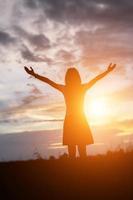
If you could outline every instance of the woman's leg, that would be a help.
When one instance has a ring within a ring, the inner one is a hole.
[[[84,145],[78,145],[78,149],[80,157],[82,158],[86,158],[87,156],[86,149],[86,145],[82,144]]]
[[[76,158],[76,145],[68,145],[68,148],[69,158],[73,158],[71,159]]]

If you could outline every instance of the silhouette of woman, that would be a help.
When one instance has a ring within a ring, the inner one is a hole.
[[[106,71],[97,76],[93,79],[87,83],[83,84],[81,83],[81,79],[78,71],[74,68],[69,68],[66,73],[65,78],[65,85],[58,84],[54,82],[47,78],[35,73],[31,66],[30,68],[24,67],[27,73],[44,82],[45,82],[53,87],[63,93],[65,99],[66,107],[66,114],[64,122],[63,135],[63,145],[68,145],[68,149],[69,157],[71,158],[75,158],[76,156],[76,144],[78,147],[78,149],[80,157],[85,158],[86,156],[86,145],[91,144],[95,143],[94,142],[90,128],[87,122],[85,114],[83,108],[85,92],[90,88],[99,80],[104,77],[116,67],[116,65],[111,63]]]

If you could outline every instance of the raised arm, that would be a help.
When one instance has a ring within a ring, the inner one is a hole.
[[[50,85],[56,89],[62,92],[63,92],[64,88],[64,85],[58,84],[54,82],[46,77],[44,77],[34,72],[33,68],[31,66],[30,69],[28,67],[24,66],[25,71],[29,74],[38,79]]]
[[[84,89],[88,89],[96,83],[96,82],[104,77],[113,70],[116,66],[116,64],[112,64],[112,62],[108,67],[108,69],[104,72],[100,74],[93,79],[87,83],[86,83],[82,85],[86,88]]]

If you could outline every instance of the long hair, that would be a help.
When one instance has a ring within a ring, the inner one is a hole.
[[[81,84],[81,78],[79,73],[77,69],[75,68],[69,68],[66,73],[65,77],[65,81],[66,85],[75,84],[73,85]]]

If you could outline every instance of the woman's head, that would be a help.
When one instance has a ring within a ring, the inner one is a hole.
[[[69,68],[66,73],[65,77],[65,81],[66,85],[73,84],[78,85],[76,84],[81,84],[81,80],[80,75],[77,69],[75,68]]]

